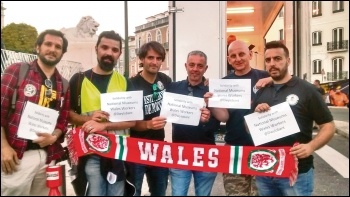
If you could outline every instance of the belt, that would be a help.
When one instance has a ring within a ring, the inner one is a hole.
[[[39,144],[35,143],[34,144],[31,140],[29,141],[28,142],[26,150],[33,150],[44,149],[42,148],[41,148]]]

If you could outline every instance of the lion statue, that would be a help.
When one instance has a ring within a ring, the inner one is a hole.
[[[63,29],[59,30],[65,34],[67,38],[93,38],[96,34],[97,29],[98,31],[99,23],[94,20],[91,16],[83,16],[77,25],[76,27],[72,28],[61,28]]]

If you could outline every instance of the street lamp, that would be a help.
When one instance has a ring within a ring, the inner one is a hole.
[[[124,61],[124,69],[125,67],[124,76],[127,78],[129,78],[129,54],[128,37],[128,10],[127,1],[124,1],[124,7],[125,29],[125,40]]]

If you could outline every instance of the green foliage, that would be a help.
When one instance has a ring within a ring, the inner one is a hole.
[[[24,23],[17,24],[13,23],[11,23],[3,28],[1,32],[2,41],[3,41],[7,50],[11,50],[13,51],[27,53],[31,53],[35,52],[35,43],[38,36],[38,33],[35,27],[29,25]]]

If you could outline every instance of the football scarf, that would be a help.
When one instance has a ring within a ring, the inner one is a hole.
[[[297,175],[297,161],[294,156],[289,154],[290,147],[269,147],[237,146],[207,145],[201,144],[173,143],[135,138],[110,134],[100,132],[96,133],[88,133],[84,132],[79,128],[75,128],[70,134],[67,141],[71,160],[73,164],[77,164],[78,157],[88,154],[97,154],[104,157],[117,159],[125,161],[148,165],[170,168],[172,168],[201,171],[251,175],[281,177],[290,178]]]

